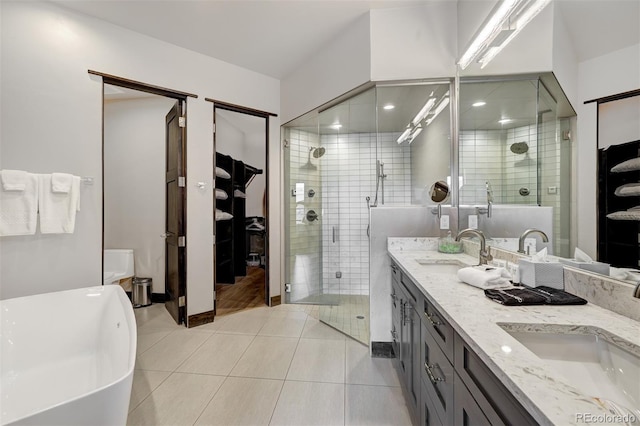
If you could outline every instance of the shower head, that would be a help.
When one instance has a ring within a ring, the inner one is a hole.
[[[315,147],[311,147],[311,149],[313,152],[313,156],[314,158],[318,158],[322,157],[325,153],[326,149],[324,147],[320,147],[316,148]]]
[[[510,147],[511,152],[515,154],[522,154],[526,153],[529,149],[529,145],[525,142],[516,142],[518,143],[513,143]]]

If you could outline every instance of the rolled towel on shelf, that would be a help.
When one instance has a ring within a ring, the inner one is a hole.
[[[217,188],[215,190],[215,198],[219,200],[226,200],[228,197],[228,195],[224,190]]]
[[[216,173],[216,177],[219,177],[225,179],[230,179],[231,177],[231,175],[225,170],[219,167],[216,167],[215,171]]]
[[[467,284],[483,289],[489,289],[508,288],[512,287],[511,279],[511,275],[505,268],[499,267],[495,267],[484,265],[463,268],[458,271],[457,276],[459,280]]]
[[[219,209],[216,209],[215,212],[215,221],[220,221],[229,220],[233,218],[233,215],[227,212],[223,211]]]
[[[234,197],[239,198],[246,198],[246,194],[238,189],[235,189],[234,192]]]
[[[619,211],[607,214],[606,217],[612,220],[625,220],[640,221],[640,209],[635,207],[624,211]]]
[[[636,171],[640,170],[640,158],[633,158],[620,163],[615,166],[611,168],[611,172],[614,173],[627,172],[632,171]]]
[[[4,191],[24,191],[26,187],[29,173],[19,170],[2,170],[0,173],[0,178],[2,182],[2,186]]]
[[[67,193],[71,190],[74,176],[70,174],[64,173],[51,173],[51,186],[52,192],[57,193]]]

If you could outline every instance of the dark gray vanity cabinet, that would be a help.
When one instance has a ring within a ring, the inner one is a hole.
[[[454,347],[455,359],[454,363],[456,372],[472,398],[463,398],[464,392],[460,388],[460,394],[456,403],[458,407],[455,424],[466,424],[461,422],[464,418],[462,407],[466,416],[472,416],[473,412],[471,405],[476,404],[491,425],[534,425],[538,424],[520,404],[511,393],[490,370],[472,349],[460,336],[456,334]]]
[[[419,348],[420,336],[420,322],[416,307],[418,303],[417,289],[414,284],[408,281],[409,285],[405,283],[406,278],[396,266],[392,263],[392,328],[391,333],[394,340],[394,349],[396,356],[396,367],[399,373],[411,415],[415,422],[419,417],[421,379],[420,375],[420,352]]]
[[[533,425],[537,423],[470,347],[455,331],[442,314],[406,275],[392,262],[392,283],[391,289],[392,318],[391,333],[396,357],[395,364],[401,379],[406,400],[414,422],[424,426],[437,425]]]
[[[427,329],[423,320],[421,336],[421,345],[420,349],[421,355],[421,377],[425,391],[422,395],[423,403],[432,406],[441,424],[449,425],[453,424],[454,388],[454,369],[451,361],[442,350],[432,335]],[[425,417],[421,423],[424,424],[427,420]]]

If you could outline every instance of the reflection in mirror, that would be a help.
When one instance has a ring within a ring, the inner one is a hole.
[[[546,244],[536,235],[536,250],[546,247],[550,254],[567,257],[571,254],[570,232],[571,180],[571,140],[561,137],[571,127],[570,119],[576,115],[554,77],[546,74],[538,76],[511,76],[480,79],[463,78],[460,83],[459,155],[460,187],[459,201],[460,205],[459,219],[461,228],[470,226],[469,219],[477,220],[479,229],[488,236],[488,245],[507,238],[514,243],[504,248],[516,251],[519,236],[528,228],[536,228],[546,232],[550,241]]]
[[[430,197],[433,202],[437,203],[441,203],[447,200],[449,196],[449,188],[446,182],[441,180],[436,182],[431,186],[430,193]]]

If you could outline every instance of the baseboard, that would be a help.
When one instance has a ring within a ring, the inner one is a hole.
[[[271,297],[271,307],[277,306],[281,304],[281,296],[279,295],[277,296],[275,296]]]
[[[202,313],[189,316],[187,322],[188,328],[192,328],[198,326],[213,322],[214,320],[214,310]]]
[[[371,342],[371,356],[377,358],[396,358],[395,354],[393,350],[392,342]]]
[[[152,293],[151,295],[151,299],[152,303],[162,303],[166,302],[166,294],[164,293]]]

